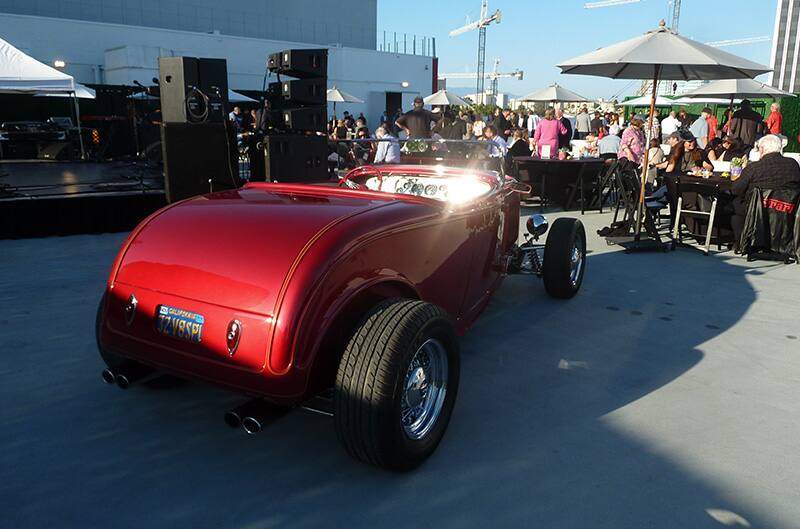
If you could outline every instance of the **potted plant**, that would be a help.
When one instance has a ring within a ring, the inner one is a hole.
[[[738,178],[741,174],[743,169],[744,163],[744,159],[740,157],[734,157],[731,161],[731,178],[734,179]]]
[[[564,160],[568,159],[569,154],[569,150],[566,148],[561,148],[560,150],[559,148],[558,159],[560,160]]]

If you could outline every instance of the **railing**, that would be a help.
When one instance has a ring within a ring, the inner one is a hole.
[[[377,47],[378,51],[435,57],[436,55],[436,42],[435,37],[423,36],[412,34],[382,31],[382,41],[380,33]]]

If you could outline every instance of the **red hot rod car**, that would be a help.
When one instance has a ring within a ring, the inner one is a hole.
[[[332,409],[337,436],[352,457],[394,470],[412,469],[432,453],[443,436],[455,402],[459,378],[459,337],[475,321],[507,273],[541,275],[549,295],[569,299],[580,289],[585,269],[586,232],[578,219],[560,218],[553,225],[544,247],[534,242],[549,228],[543,216],[535,215],[527,221],[529,235],[518,245],[520,197],[529,187],[495,173],[422,166],[359,167],[342,179],[339,186],[250,183],[239,189],[196,197],[168,206],[152,215],[133,230],[115,259],[97,315],[97,343],[107,367],[102,378],[123,387],[152,373],[165,373],[212,382],[255,399],[226,415],[226,422],[258,432],[266,406],[295,407],[333,388]]]

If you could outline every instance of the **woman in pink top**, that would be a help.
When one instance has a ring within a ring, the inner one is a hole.
[[[550,157],[556,157],[558,152],[559,134],[563,135],[567,134],[567,130],[560,120],[556,120],[553,109],[548,108],[544,114],[544,118],[540,121],[535,130],[534,139],[536,146],[536,152],[541,158],[542,146],[546,145],[550,145]]]
[[[637,118],[633,118],[628,126],[623,132],[618,153],[618,159],[625,158],[638,165],[642,163],[642,157],[645,145],[645,136],[642,129],[643,123],[641,119]]]

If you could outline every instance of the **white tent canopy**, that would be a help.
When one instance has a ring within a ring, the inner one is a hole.
[[[75,89],[74,93],[75,97],[85,99],[96,99],[96,91],[79,83],[75,83]],[[39,92],[34,95],[37,97],[71,97],[73,93],[61,92]]]
[[[546,102],[552,102],[556,101],[561,102],[587,102],[588,100],[584,97],[576,93],[561,86],[556,83],[540,90],[529,94],[522,98],[521,101]]]
[[[643,96],[624,101],[619,104],[622,106],[629,106],[634,107],[638,106],[642,107],[646,106],[649,107],[652,101],[650,96]],[[676,104],[675,100],[662,96],[658,96],[656,99],[655,106],[660,107],[668,107]]]
[[[73,77],[38,61],[22,52],[4,40],[0,39],[0,92],[11,93],[40,93],[45,92],[49,93],[58,92],[69,93],[75,91],[75,83]]]

